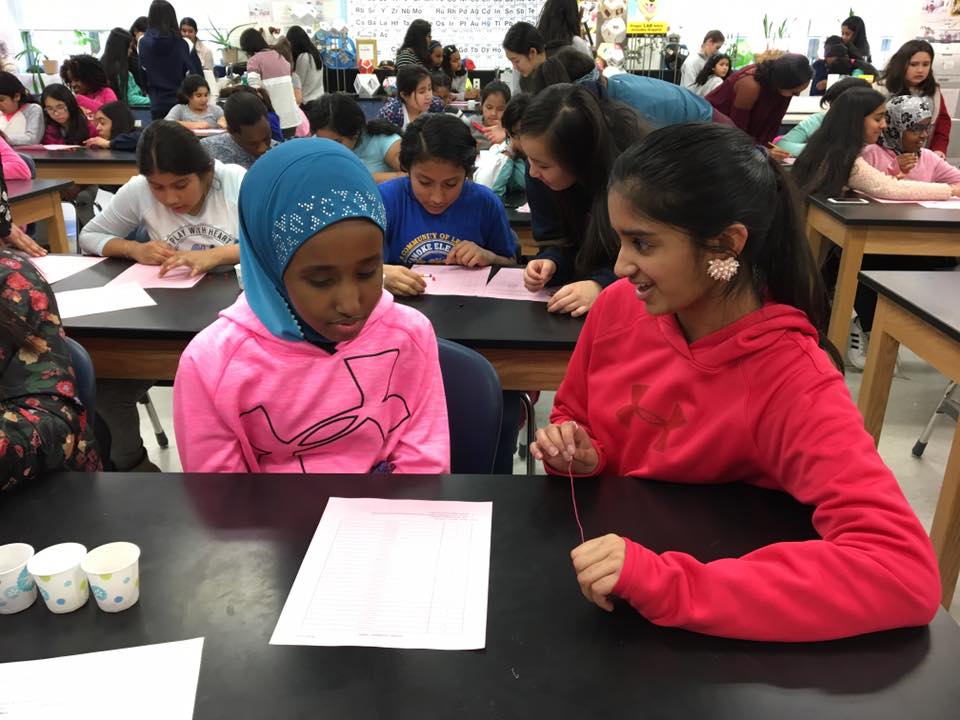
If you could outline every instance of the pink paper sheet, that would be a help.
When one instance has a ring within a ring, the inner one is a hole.
[[[127,283],[133,283],[145,289],[155,288],[170,289],[183,289],[192,288],[203,278],[204,274],[190,277],[190,268],[178,267],[171,270],[163,277],[159,277],[159,266],[144,265],[138,263],[132,265],[107,285],[113,285]]]
[[[501,268],[486,286],[481,294],[482,297],[500,299],[545,302],[550,301],[554,291],[544,289],[537,292],[530,292],[524,287],[523,280],[524,269],[520,268]]]
[[[85,270],[105,260],[107,258],[62,254],[49,254],[43,257],[30,258],[30,262],[37,268],[44,277],[48,284],[52,284]]]
[[[411,269],[423,276],[426,282],[426,289],[425,294],[440,295],[481,296],[484,290],[489,276],[490,268],[473,269],[460,266],[434,265],[414,265]]]

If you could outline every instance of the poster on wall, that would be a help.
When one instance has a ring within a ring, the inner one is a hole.
[[[669,29],[668,23],[664,22],[665,13],[664,8],[666,0],[629,0],[627,8],[627,33],[631,35],[666,35]]]
[[[273,0],[248,0],[249,21],[260,26],[277,26],[285,29],[293,25],[299,25],[309,30],[324,27],[342,26],[344,22],[342,0],[307,0],[299,2],[285,2]]]
[[[393,59],[402,42],[408,26],[414,19],[423,18],[432,24],[432,38],[446,45],[456,45],[462,57],[472,59],[477,67],[486,69],[505,68],[508,64],[502,49],[503,38],[510,26],[519,21],[535,23],[542,5],[542,0],[424,0],[416,3],[405,3],[394,0],[349,0],[347,7],[347,23],[352,37],[376,39],[380,60]]]
[[[922,14],[920,36],[932,42],[940,42],[947,43],[960,42],[960,0],[926,0],[922,5]]]

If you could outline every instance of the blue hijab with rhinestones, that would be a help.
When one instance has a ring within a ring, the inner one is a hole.
[[[307,240],[330,225],[346,219],[366,218],[385,230],[386,220],[380,194],[369,171],[353,153],[334,141],[317,138],[304,138],[284,143],[259,158],[245,175],[239,195],[241,270],[247,302],[261,322],[276,337],[291,341],[304,341],[325,345],[331,344],[302,320],[294,309],[283,282],[283,275],[292,257]]]

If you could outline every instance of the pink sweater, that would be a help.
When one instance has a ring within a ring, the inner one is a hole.
[[[908,173],[902,176],[905,179],[915,181],[954,184],[960,184],[960,170],[947,162],[931,150],[925,148],[921,150],[917,165]],[[901,172],[896,153],[875,143],[866,147],[861,156],[865,161],[878,170],[893,177],[901,177]]]
[[[112,89],[108,87],[104,87],[100,91],[87,95],[77,94],[76,97],[78,103],[90,118],[102,105],[117,101],[117,97]]]
[[[366,473],[375,470],[412,474],[449,473],[450,455],[447,414],[436,339],[429,321],[416,310],[396,304],[386,291],[357,339],[339,344],[332,355],[306,342],[289,342],[273,336],[254,314],[243,295],[190,343],[180,360],[174,388],[174,420],[181,462],[185,472]]]
[[[259,73],[262,80],[288,76],[292,75],[292,68],[289,62],[278,53],[270,48],[259,52],[249,59],[247,63],[247,71]]]
[[[29,168],[26,163],[14,149],[2,138],[0,138],[0,162],[2,162],[3,174],[6,181],[31,179],[31,173]]]

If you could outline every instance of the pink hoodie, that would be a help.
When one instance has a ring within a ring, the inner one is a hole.
[[[31,179],[31,172],[26,163],[18,153],[0,136],[0,162],[2,162],[3,172],[4,177],[6,181],[17,180]]]
[[[252,311],[243,295],[190,343],[180,360],[174,388],[174,422],[181,461],[185,472],[353,473],[384,472],[415,474],[440,474],[450,472],[449,433],[443,384],[438,362],[437,342],[430,322],[418,311],[396,304],[386,291],[357,339],[338,344],[333,355],[306,342],[283,341],[270,333]]]
[[[906,180],[935,183],[960,184],[960,170],[950,164],[931,150],[925,148],[921,150],[917,165],[907,174],[902,176]],[[878,170],[893,177],[901,177],[901,172],[896,153],[877,144],[867,145],[860,156],[869,164]]]

